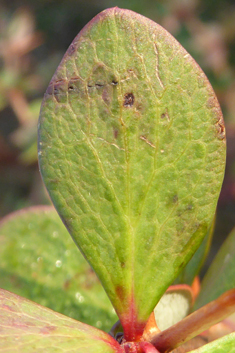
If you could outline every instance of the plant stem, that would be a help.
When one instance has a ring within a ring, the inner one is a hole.
[[[167,352],[189,340],[206,330],[213,325],[221,321],[227,317],[235,311],[235,288],[226,292],[217,299],[209,303],[198,310],[194,312],[176,324],[156,335],[149,341],[155,347],[162,353]]]

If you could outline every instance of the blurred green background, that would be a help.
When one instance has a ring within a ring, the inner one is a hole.
[[[209,79],[217,95],[223,111],[227,130],[228,149],[226,174],[218,208],[214,240],[208,262],[213,257],[216,250],[235,225],[235,69],[235,7],[234,0],[177,0],[173,1],[167,0],[69,0],[65,1],[43,0],[38,1],[34,0],[1,0],[0,5],[0,196],[0,218],[14,210],[33,205],[50,203],[47,196],[39,174],[37,160],[37,122],[41,101],[45,90],[66,49],[83,26],[99,12],[106,8],[116,6],[133,10],[150,18],[162,25],[177,39],[196,60],[205,72]]]

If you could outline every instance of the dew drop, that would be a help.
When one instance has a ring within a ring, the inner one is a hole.
[[[84,302],[84,297],[82,296],[80,296],[79,301],[80,303]]]
[[[57,260],[55,264],[57,268],[60,268],[62,265],[62,261],[61,260]]]
[[[84,302],[84,298],[78,291],[75,295],[76,299],[81,303]]]
[[[75,295],[76,299],[80,299],[78,298],[82,295],[78,292],[77,291]]]

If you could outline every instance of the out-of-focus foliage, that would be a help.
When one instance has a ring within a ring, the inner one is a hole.
[[[115,312],[104,290],[93,271],[76,246],[60,219],[55,209],[49,206],[36,206],[15,212],[5,217],[0,223],[0,256],[1,260],[0,267],[0,287],[14,293],[38,303],[77,320],[99,328],[108,331],[117,319]]]
[[[16,209],[29,205],[49,202],[45,196],[38,171],[36,149],[36,129],[40,103],[44,92],[52,75],[59,63],[65,50],[82,27],[96,14],[106,8],[114,6],[128,8],[148,17],[159,23],[175,36],[196,60],[209,78],[215,90],[223,110],[227,128],[228,144],[228,150],[227,173],[219,204],[215,234],[215,248],[223,242],[225,234],[229,233],[234,224],[235,204],[235,65],[235,8],[232,0],[215,1],[205,0],[131,0],[127,1],[123,0],[66,0],[44,0],[40,1],[30,0],[2,0],[0,6],[0,195],[0,217]]]

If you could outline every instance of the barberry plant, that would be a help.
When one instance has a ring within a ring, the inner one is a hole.
[[[213,297],[208,294],[209,290],[206,281],[197,302],[194,281],[210,242],[214,216],[224,174],[226,146],[225,141],[225,130],[221,111],[213,90],[204,73],[182,46],[164,29],[152,21],[131,11],[117,8],[105,10],[88,23],[71,44],[51,81],[45,94],[40,113],[38,148],[40,170],[51,199],[64,224],[78,247],[97,275],[109,298],[119,319],[108,333],[42,307],[7,291],[1,289],[0,314],[0,350],[24,352],[61,352],[68,351],[93,353],[140,353],[169,352],[197,336],[228,316],[235,310],[234,280],[226,280]],[[235,340],[234,332],[229,334],[198,349],[197,352],[232,352]],[[225,276],[233,278],[228,266]],[[232,332],[232,322],[225,327]],[[221,254],[216,266],[224,259]],[[208,276],[208,284],[215,274]]]

